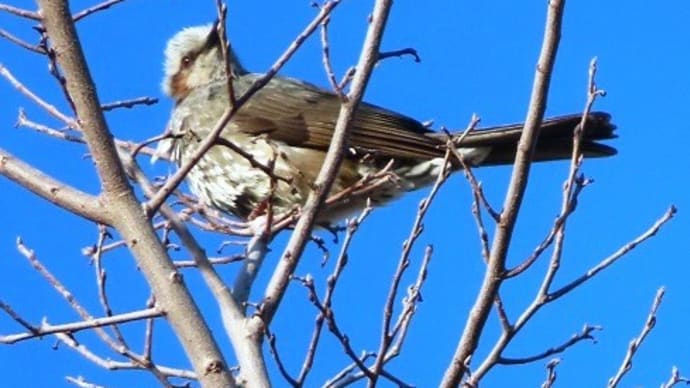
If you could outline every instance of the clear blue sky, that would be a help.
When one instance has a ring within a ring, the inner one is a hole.
[[[612,142],[620,151],[615,158],[585,162],[584,172],[597,181],[582,194],[578,211],[569,224],[564,263],[555,284],[565,284],[647,228],[672,202],[680,213],[661,233],[592,281],[538,314],[505,354],[514,358],[532,355],[566,340],[586,323],[603,326],[595,344],[586,341],[568,350],[558,368],[560,386],[603,386],[618,368],[630,339],[640,331],[657,287],[668,288],[656,327],[639,352],[622,386],[657,386],[668,377],[673,364],[690,376],[690,299],[688,247],[690,199],[688,195],[690,70],[690,3],[678,0],[657,4],[640,0],[624,2],[569,1],[547,112],[552,116],[580,111],[584,105],[588,63],[593,56],[599,56],[598,85],[609,92],[595,107],[613,114],[620,138]],[[395,2],[382,49],[417,48],[423,62],[391,58],[378,66],[367,91],[366,100],[450,128],[465,127],[472,113],[479,114],[484,125],[521,121],[525,114],[544,25],[546,2],[468,2],[442,0],[431,2]],[[160,92],[162,51],[168,38],[182,27],[210,22],[215,18],[214,1],[129,1],[79,23],[79,33],[103,103],[146,95],[163,98],[156,106],[108,113],[108,122],[115,137],[138,141],[162,132],[172,104]],[[436,247],[423,295],[403,355],[388,368],[410,383],[423,387],[437,384],[453,352],[484,272],[476,230],[470,212],[471,192],[461,175],[447,183],[431,210],[405,283],[413,281],[425,243]],[[15,251],[15,239],[19,235],[95,315],[100,315],[92,269],[80,249],[96,242],[96,228],[39,199],[0,177],[0,259],[0,297],[35,323],[45,316],[54,324],[76,320],[76,316]],[[378,348],[382,304],[404,239],[424,190],[374,212],[356,239],[335,305],[340,323],[358,351]],[[99,188],[84,148],[13,127],[20,107],[32,120],[58,125],[1,79],[0,84],[0,146],[65,181],[93,193]],[[232,42],[247,68],[264,72],[317,12],[305,1],[229,2],[228,28]],[[0,367],[6,386],[66,386],[64,375],[81,376],[106,386],[154,385],[155,381],[143,373],[104,371],[64,347],[53,352],[51,337],[0,348]],[[561,185],[567,170],[566,162],[535,166],[508,262],[515,264],[531,252],[547,231],[559,208]],[[281,352],[293,374],[299,370],[315,312],[302,289],[294,283],[274,326]],[[331,26],[331,53],[338,75],[357,60],[371,2],[345,1],[336,12]],[[31,89],[66,111],[60,91],[47,73],[45,59],[0,39],[0,61]],[[148,291],[129,254],[120,251],[106,259],[113,304],[121,311],[143,307]],[[327,86],[318,39],[311,38],[282,73]],[[542,260],[521,279],[508,282],[502,294],[514,319],[531,300],[546,265]],[[528,366],[496,368],[486,379],[485,386],[536,386],[543,381],[545,360]],[[317,386],[349,361],[328,333],[308,383]],[[495,168],[476,171],[494,205],[500,208],[511,169]],[[213,304],[194,271],[185,273],[224,348],[231,355]],[[160,324],[156,360],[171,366],[187,365],[164,324]],[[321,287],[333,263],[321,270],[319,251],[309,249],[297,274],[312,273]],[[0,13],[0,27],[30,41],[36,40],[31,24]],[[493,317],[488,325],[475,361],[481,360],[501,329]],[[278,238],[259,281],[265,281],[285,238]],[[142,327],[125,325],[135,349],[140,350]],[[15,323],[0,313],[0,334],[19,331]],[[109,354],[89,333],[78,337],[102,354]],[[202,239],[212,253],[220,238]],[[34,8],[32,1],[13,1],[14,6]],[[151,175],[166,173],[166,165],[152,167]],[[76,11],[93,2],[73,1]],[[232,280],[231,267],[222,271]]]

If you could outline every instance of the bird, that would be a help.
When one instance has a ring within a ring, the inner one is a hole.
[[[203,204],[248,222],[271,211],[275,214],[292,212],[305,203],[322,165],[331,140],[342,99],[334,92],[297,79],[276,75],[237,110],[223,130],[218,141],[210,148],[186,176],[189,188]],[[410,191],[430,186],[445,168],[449,134],[433,130],[413,118],[363,101],[359,106],[351,126],[345,155],[329,194],[334,199],[322,208],[317,217],[318,224],[332,225],[370,205],[384,205]],[[245,70],[232,48],[223,50],[217,23],[181,29],[170,39],[165,50],[163,90],[175,103],[166,131],[169,136],[158,142],[154,157],[167,157],[179,166],[188,161],[204,138],[211,132],[230,103],[225,55],[229,56],[232,87],[236,96],[242,95],[262,75]],[[476,167],[513,164],[523,124],[512,124],[450,134],[450,138],[462,140],[452,146],[465,165]],[[572,114],[544,120],[533,156],[534,161],[571,159],[574,129],[581,123],[582,114]],[[586,157],[607,157],[617,154],[616,149],[599,141],[616,138],[610,114],[594,111],[588,115],[580,148]],[[377,176],[381,178],[366,191],[367,180]],[[461,170],[463,164],[454,159],[451,171]]]

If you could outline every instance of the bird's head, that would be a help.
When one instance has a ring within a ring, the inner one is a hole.
[[[162,87],[164,92],[178,102],[185,98],[193,89],[225,78],[225,64],[222,53],[221,43],[218,32],[218,22],[212,24],[186,28],[174,35],[169,41],[165,51],[164,76]],[[244,70],[234,54],[230,51],[231,65],[232,71],[237,74],[244,74]]]

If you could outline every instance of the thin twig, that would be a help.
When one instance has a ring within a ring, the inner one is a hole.
[[[331,308],[333,296],[340,277],[348,261],[348,251],[356,233],[361,225],[373,209],[369,202],[357,218],[352,219],[347,222],[346,234],[338,256],[336,262],[333,272],[328,276],[326,292],[323,301],[323,306],[327,309]],[[328,317],[320,310],[316,317],[314,329],[312,335],[297,381],[301,385],[303,385],[312,366],[320,338],[324,322]]]
[[[660,307],[665,291],[664,287],[660,287],[657,291],[649,313],[642,329],[639,335],[631,340],[623,360],[619,368],[616,372],[614,376],[610,378],[607,384],[607,387],[612,388],[617,387],[624,375],[632,369],[632,360],[644,340],[654,327],[656,325],[658,308]]]
[[[547,372],[547,376],[544,382],[541,386],[541,388],[549,388],[553,387],[557,377],[556,368],[561,361],[559,358],[554,358],[547,363],[546,368]]]
[[[414,244],[423,231],[423,221],[429,207],[439,190],[450,174],[450,166],[451,148],[449,147],[442,162],[442,167],[428,196],[420,202],[417,213],[408,237],[403,243],[403,248],[401,254],[389,291],[383,310],[382,329],[379,347],[375,361],[369,379],[369,387],[375,387],[379,373],[383,367],[385,357],[388,352],[393,339],[393,333],[391,330],[391,320],[393,312],[393,307],[401,280],[405,270],[410,265],[409,255]]]
[[[19,8],[4,4],[0,4],[0,11],[4,11],[18,16],[36,21],[41,21],[41,15],[37,12],[27,10]]]
[[[326,18],[321,24],[321,32],[322,58],[323,63],[326,74],[329,81],[333,90],[339,97],[342,103],[343,102],[347,101],[347,97],[343,90],[339,85],[337,80],[336,80],[334,71],[332,67],[330,56],[330,49],[328,37],[328,26],[331,18]]]
[[[101,109],[104,111],[111,111],[120,108],[132,108],[138,105],[144,105],[148,106],[156,104],[159,100],[156,98],[145,96],[132,99],[117,101],[101,105]],[[118,0],[123,1],[125,0]]]
[[[0,37],[4,38],[13,43],[32,52],[45,55],[46,51],[40,46],[31,44],[15,36],[4,29],[0,29]]]
[[[138,363],[133,361],[122,362],[100,357],[92,352],[85,346],[81,344],[72,336],[62,333],[55,334],[59,341],[73,350],[88,360],[99,366],[109,370],[151,370],[151,364]],[[165,378],[170,377],[181,378],[191,380],[197,380],[198,376],[193,371],[156,365],[155,368],[159,374],[157,377],[161,376]],[[158,380],[166,387],[170,387],[166,380]]]
[[[0,343],[7,344],[11,344],[30,339],[56,333],[73,333],[84,330],[109,326],[152,318],[162,317],[163,313],[156,307],[141,310],[99,318],[93,318],[81,321],[65,324],[53,325],[44,320],[40,326],[35,326],[27,327],[31,332],[6,335],[0,336]]]
[[[585,325],[581,332],[575,334],[569,339],[562,344],[545,350],[541,353],[532,356],[516,358],[501,357],[497,360],[497,364],[506,365],[518,365],[525,364],[545,359],[547,358],[563,352],[574,345],[584,340],[590,340],[595,341],[595,338],[592,334],[592,332],[601,330],[601,327]]]
[[[378,56],[378,62],[392,57],[398,57],[400,58],[406,55],[412,56],[415,62],[420,63],[421,59],[416,49],[412,48],[406,48],[402,49],[383,52],[380,52]]]
[[[72,118],[69,117],[60,112],[55,106],[48,103],[39,97],[26,87],[24,84],[17,80],[7,68],[0,64],[0,75],[7,79],[16,89],[42,108],[52,116],[59,120],[72,129],[76,130],[80,129],[78,122]]]
[[[668,380],[661,385],[662,388],[670,388],[674,387],[676,384],[682,383],[686,385],[690,385],[690,379],[687,378],[683,376],[681,376],[678,368],[674,366],[672,369],[671,375]]]
[[[88,16],[92,14],[100,11],[105,10],[116,4],[125,1],[123,0],[108,0],[101,3],[91,7],[85,9],[73,15],[73,20],[75,23]]]

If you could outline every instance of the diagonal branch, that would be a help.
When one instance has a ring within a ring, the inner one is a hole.
[[[651,308],[644,325],[638,337],[633,338],[629,345],[628,349],[621,365],[614,376],[607,382],[607,387],[612,388],[617,387],[622,378],[628,371],[632,369],[632,359],[644,340],[654,327],[657,319],[657,311],[661,304],[665,291],[664,287],[660,287],[657,291]]]
[[[335,127],[332,139],[320,171],[314,183],[315,188],[310,194],[303,208],[302,214],[274,272],[266,289],[264,300],[262,304],[261,317],[267,326],[271,322],[286,291],[292,274],[293,274],[316,219],[319,208],[327,197],[344,155],[349,131],[349,125],[354,118],[357,107],[361,101],[367,84],[377,60],[380,44],[392,2],[391,0],[378,0],[375,4],[366,38],[363,47],[347,102],[342,104]]]
[[[111,216],[107,207],[103,206],[102,199],[98,197],[90,195],[70,186],[47,175],[4,150],[0,148],[0,174],[3,175],[39,196],[77,215],[99,223],[108,224]]]
[[[480,291],[470,312],[468,320],[452,360],[445,373],[441,385],[445,387],[457,386],[467,371],[467,361],[474,353],[478,345],[480,337],[503,279],[506,257],[528,179],[531,162],[545,108],[550,80],[560,39],[562,18],[565,0],[550,0],[548,6],[548,10],[543,43],[537,66],[529,107],[523,131],[517,146],[515,164],[504,203],[504,211],[501,215],[493,241],[488,264]]]

